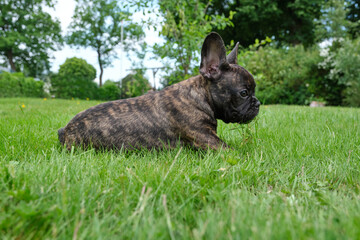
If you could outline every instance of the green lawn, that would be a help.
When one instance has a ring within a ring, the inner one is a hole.
[[[84,151],[78,150],[67,152],[61,149],[57,139],[57,129],[64,126],[76,113],[98,103],[93,101],[27,99],[0,99],[0,239],[225,239],[360,239],[360,109],[334,107],[314,108],[295,106],[262,106],[258,118],[249,125],[225,124],[220,121],[218,131],[221,138],[235,149],[231,151],[196,151],[185,148],[162,151],[141,151],[129,153]]]

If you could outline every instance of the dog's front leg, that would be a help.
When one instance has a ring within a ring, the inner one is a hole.
[[[210,149],[217,150],[221,148],[225,148],[225,149],[229,148],[228,145],[219,138],[216,133],[211,131],[210,133],[208,132],[199,133],[199,132],[187,134],[184,140],[189,143],[196,148],[202,149],[206,150],[210,148]]]
[[[223,148],[223,149],[227,149],[229,148],[227,144],[221,140],[217,141],[218,142],[208,140],[208,141],[201,142],[197,141],[193,142],[194,147],[199,148],[205,150],[209,149],[216,150]]]

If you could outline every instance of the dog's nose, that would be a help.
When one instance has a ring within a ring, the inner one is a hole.
[[[259,100],[255,97],[253,97],[254,103],[255,101],[254,106],[255,108],[259,108],[259,107],[261,104]]]

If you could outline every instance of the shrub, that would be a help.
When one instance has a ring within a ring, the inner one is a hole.
[[[35,80],[31,77],[24,77],[24,74],[20,72],[14,73],[2,72],[0,75],[0,97],[44,97],[45,93],[43,88],[44,82]]]
[[[293,47],[281,48],[276,48],[270,45],[267,46],[261,46],[256,50],[244,51],[239,55],[240,65],[242,65],[254,75],[257,86],[257,90],[256,94],[262,103],[270,104],[274,104],[278,103],[283,104],[307,104],[312,95],[311,91],[309,91],[309,87],[315,82],[318,76],[313,72],[317,70],[317,65],[321,60],[317,48],[305,49],[301,44]]]
[[[161,82],[164,88],[165,87],[172,85],[187,79],[197,74],[199,74],[199,70],[198,66],[196,66],[194,67],[189,69],[189,74],[184,75],[183,71],[182,69],[178,69],[174,70],[170,68],[169,68],[165,71],[169,73],[168,74],[164,76]]]
[[[148,80],[145,78],[144,73],[142,70],[138,70],[133,74],[129,74],[124,78],[121,81],[121,98],[125,98],[136,97],[144,94],[150,90],[151,86]]]
[[[2,72],[0,75],[0,97],[17,97],[21,95],[21,86],[18,77],[13,74],[6,72]]]
[[[344,93],[345,97],[345,103],[351,106],[360,107],[360,39],[352,40],[345,40],[342,47],[339,50],[335,57],[334,68],[335,72],[339,73],[339,81],[346,86]]]
[[[98,88],[97,84],[93,81],[96,76],[96,70],[93,66],[89,64],[83,59],[72,57],[74,58],[67,59],[64,64],[61,65],[58,74],[55,74],[51,79],[51,83],[52,87],[51,91],[56,97],[61,98],[78,98],[83,99],[90,98],[92,99],[96,97]]]
[[[103,86],[99,88],[99,90],[97,98],[100,100],[116,100],[120,98],[121,92],[120,88],[118,86],[115,82],[108,80],[103,84]]]
[[[342,73],[334,69],[334,64],[337,53],[341,46],[340,42],[334,42],[330,47],[323,48],[320,52],[320,55],[322,59],[319,63],[317,72],[320,77],[315,82],[312,86],[313,88],[312,90],[317,93],[317,95],[322,97],[327,103],[327,105],[341,105],[345,103],[343,102],[344,96],[344,90],[346,86],[339,80]]]

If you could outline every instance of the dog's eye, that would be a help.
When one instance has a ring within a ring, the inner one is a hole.
[[[240,91],[240,96],[243,97],[247,97],[248,95],[248,91],[247,90],[244,90]]]

